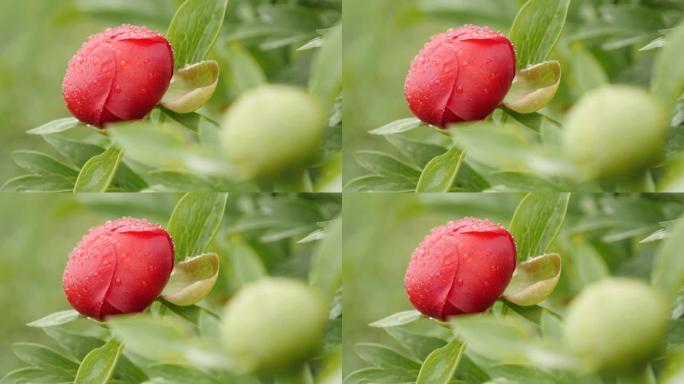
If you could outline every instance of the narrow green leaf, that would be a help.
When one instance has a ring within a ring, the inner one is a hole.
[[[463,355],[466,345],[460,343],[456,338],[445,346],[434,351],[426,358],[421,367],[416,383],[419,384],[448,384],[454,375]]]
[[[377,135],[389,135],[396,134],[409,131],[423,125],[422,121],[414,117],[409,117],[411,118],[407,118],[394,121],[383,126],[369,131],[370,134]]]
[[[235,94],[239,95],[247,91],[255,88],[266,83],[267,81],[266,75],[256,59],[252,55],[239,41],[233,41],[228,44],[225,54],[228,67],[228,73],[224,76],[224,80],[228,83],[229,88],[233,89]]]
[[[186,0],[178,9],[170,25],[167,36],[173,47],[175,59],[175,68],[181,68],[188,64],[198,63],[203,60],[218,37],[225,16],[228,0]]]
[[[416,192],[448,192],[455,180],[466,153],[459,150],[456,146],[452,146],[447,152],[434,158],[426,165],[421,174],[416,187]]]
[[[546,60],[560,37],[567,16],[570,0],[528,0],[520,9],[512,25],[509,36],[516,50],[517,68],[524,68],[531,64],[535,64]]]
[[[44,140],[58,151],[62,156],[79,169],[90,159],[95,156],[104,152],[104,148],[93,144],[85,143],[62,137],[58,135],[47,135],[42,136]]]
[[[684,285],[684,257],[682,257],[682,251],[684,248],[684,220],[680,220],[671,230],[669,235],[663,242],[656,254],[654,262],[652,279],[653,285],[664,293],[669,299],[674,301],[679,291]]]
[[[355,350],[357,354],[361,359],[374,366],[387,369],[398,369],[417,373],[420,368],[419,362],[405,356],[392,349],[380,344],[364,343],[360,343],[355,346]]]
[[[78,175],[78,171],[43,153],[34,151],[22,150],[13,151],[13,159],[18,166],[28,172],[34,174],[49,177],[62,177],[68,180],[75,180]]]
[[[420,176],[420,172],[416,169],[404,163],[400,160],[392,156],[382,152],[376,151],[364,151],[356,151],[355,158],[358,164],[370,172],[382,176],[394,176],[403,177],[409,180],[417,180]]]
[[[216,89],[218,83],[219,73],[219,67],[217,62],[213,60],[208,60],[186,66],[177,70],[174,74],[167,91],[162,99],[161,104],[169,110],[179,113],[188,113],[196,111],[204,105],[213,95]]]
[[[76,119],[72,117],[57,119],[40,126],[36,128],[31,129],[26,133],[36,135],[48,135],[52,134],[67,131],[82,124]]]
[[[120,355],[124,345],[113,339],[101,347],[93,350],[85,356],[78,369],[74,384],[107,384],[112,376]]]
[[[517,252],[517,259],[522,260],[544,254],[559,233],[564,220],[568,205],[570,193],[532,192],[525,196],[516,209],[510,225],[510,230],[516,242]]]
[[[504,297],[511,302],[521,306],[531,306],[539,303],[546,299],[554,290],[559,280],[561,271],[561,257],[557,254],[547,254],[540,256],[531,258],[517,265],[510,283],[504,293]]]
[[[174,243],[176,260],[182,260],[187,257],[197,255],[204,252],[218,230],[222,220],[227,200],[228,194],[224,193],[188,193],[179,200],[170,218],[167,228],[173,239]]]
[[[684,66],[681,65],[684,51],[684,26],[673,29],[666,39],[665,46],[660,50],[653,66],[653,72],[651,80],[651,91],[660,98],[667,110],[671,110],[675,105],[677,100],[681,95],[684,90]]]
[[[519,113],[527,114],[539,111],[551,101],[557,92],[561,78],[561,67],[559,62],[554,60],[531,65],[517,72],[510,89],[503,102],[503,105],[512,110]]]
[[[65,324],[73,321],[80,318],[81,316],[77,311],[73,310],[66,310],[53,313],[42,318],[31,322],[26,325],[32,327],[50,327]]]
[[[31,343],[16,343],[12,345],[12,349],[15,354],[20,360],[29,365],[40,368],[53,369],[61,369],[71,373],[75,374],[78,368],[78,363],[43,345]]]
[[[178,306],[189,306],[197,303],[206,297],[214,287],[219,271],[219,258],[217,254],[213,253],[208,253],[188,258],[175,264],[169,280],[162,293],[162,297],[166,300]]]
[[[123,152],[112,146],[103,153],[92,158],[84,165],[79,174],[74,187],[74,192],[106,192],[112,182],[116,173],[123,154]]]
[[[57,370],[53,369],[47,370],[39,368],[29,367],[21,368],[10,372],[1,379],[0,380],[0,384],[14,384],[37,383],[58,383],[62,384],[73,383],[74,376],[63,370]]]
[[[385,139],[391,144],[416,166],[422,169],[434,158],[445,153],[448,150],[444,147],[439,145],[408,139],[400,135],[384,135]]]
[[[321,103],[325,110],[329,110],[333,105],[342,87],[342,26],[339,25],[330,29],[323,38],[323,44],[316,56],[312,65],[309,86],[309,92],[317,98]]]
[[[342,220],[338,219],[328,225],[323,238],[316,249],[312,258],[309,279],[310,284],[319,291],[327,303],[331,302],[336,293],[341,286],[342,280]]]
[[[411,192],[415,190],[415,182],[402,177],[387,177],[375,175],[366,175],[350,180],[345,186],[343,190],[353,192],[376,192],[383,191],[406,192]]]
[[[148,369],[152,377],[168,380],[168,382],[202,384],[217,384],[217,380],[210,375],[194,367],[188,365],[168,364],[154,364]]]
[[[415,310],[409,310],[405,311],[399,312],[369,324],[369,326],[381,328],[392,327],[403,325],[413,322],[424,317],[419,311]]]
[[[73,188],[73,183],[68,180],[61,177],[48,177],[37,175],[23,175],[11,179],[7,181],[0,187],[0,191],[11,192],[70,192]]]
[[[241,235],[235,234],[230,236],[226,245],[228,248],[226,257],[228,262],[226,266],[226,273],[231,288],[236,291],[245,284],[255,281],[267,275],[267,270],[259,256],[251,246],[246,241]]]
[[[445,340],[432,336],[415,333],[407,330],[403,327],[388,327],[383,329],[409,353],[416,358],[422,361],[431,353],[436,349],[443,347],[448,343]]]
[[[364,368],[350,373],[344,380],[344,384],[364,384],[373,383],[402,384],[415,383],[416,378],[415,374],[400,370],[391,370],[393,371],[372,367],[370,368]]]

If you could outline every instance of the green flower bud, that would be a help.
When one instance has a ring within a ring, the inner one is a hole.
[[[263,371],[279,371],[295,368],[314,354],[320,345],[327,319],[325,306],[315,291],[307,285],[293,280],[281,278],[263,278],[242,288],[225,307],[222,326],[222,338],[225,347],[236,363],[238,369],[246,372]]]
[[[613,371],[634,368],[657,352],[667,332],[669,317],[668,305],[657,291],[646,284],[636,280],[621,278],[609,278],[593,284],[582,291],[570,306],[565,321],[565,342],[569,349],[587,364],[588,368],[593,371],[602,370]]]
[[[222,144],[229,158],[243,176],[247,178],[275,176],[284,172],[306,167],[314,160],[322,143],[325,124],[325,115],[317,101],[304,91],[294,87],[281,85],[266,85],[250,91],[239,98],[226,113],[223,121]]]
[[[563,134],[563,148],[567,156],[579,166],[584,175],[588,178],[622,179],[637,175],[655,161],[663,145],[668,127],[667,115],[663,108],[653,96],[638,88],[623,86],[609,85],[593,91],[582,98],[569,113]]]

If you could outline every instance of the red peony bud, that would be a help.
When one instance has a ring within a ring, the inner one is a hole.
[[[455,315],[481,312],[487,309],[501,296],[511,279],[516,263],[516,250],[514,241],[508,231],[503,227],[490,221],[473,218],[464,218],[433,229],[413,253],[405,275],[405,287],[411,303],[421,312],[429,316],[444,320],[450,316]]]
[[[490,114],[500,103],[508,92],[514,78],[516,69],[515,52],[511,43],[505,36],[486,27],[466,25],[435,36],[429,41],[413,60],[405,82],[405,96],[412,112],[423,121],[433,125],[444,127],[451,123],[463,121],[481,120]]]
[[[166,92],[173,74],[173,53],[171,45],[163,36],[144,27],[128,25],[121,25],[90,37],[70,61],[63,83],[63,94],[67,107],[75,117],[84,122],[100,127],[110,122],[140,119],[152,110]]]
[[[63,287],[69,303],[81,314],[101,320],[110,315],[143,311],[147,307],[159,296],[167,282],[173,269],[174,259],[173,243],[169,235],[164,229],[145,220],[125,217],[91,229],[70,254],[63,276]]]

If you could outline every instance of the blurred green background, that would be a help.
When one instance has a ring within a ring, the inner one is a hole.
[[[0,322],[0,376],[21,365],[11,352],[11,344],[15,342],[45,342],[50,345],[49,338],[38,329],[26,327],[25,324],[53,312],[70,308],[62,290],[62,273],[69,253],[90,227],[101,224],[107,220],[125,216],[143,217],[153,222],[165,225],[176,201],[176,194],[81,194],[77,196],[68,195],[30,194],[1,194],[0,199],[0,294],[0,307],[4,309]]]
[[[508,226],[518,203],[526,195],[507,193],[485,194],[420,194],[344,193],[343,271],[344,279],[343,364],[345,375],[365,366],[354,352],[354,345],[361,342],[379,343],[392,347],[399,346],[380,328],[371,328],[368,324],[400,311],[413,309],[405,293],[403,281],[405,270],[412,252],[433,227],[468,216],[483,218]],[[567,215],[560,233],[549,252],[559,252],[563,260],[561,279],[554,293],[543,304],[562,314],[570,301],[584,286],[609,275],[649,279],[654,254],[666,232],[684,212],[684,195],[656,194],[572,194]],[[423,331],[434,330],[428,320],[412,324]]]
[[[388,150],[392,147],[380,136],[369,135],[368,131],[399,119],[411,116],[403,96],[403,85],[411,60],[432,35],[466,24],[486,25],[507,34],[523,0],[346,0],[343,9],[344,31],[343,79],[344,93],[344,128],[343,132],[344,178],[345,183],[365,173],[354,161],[353,154],[359,150]],[[581,95],[608,82],[645,86],[649,82],[654,55],[657,51],[659,40],[668,29],[677,26],[684,16],[684,0],[583,0],[571,2],[565,27],[551,58],[561,62],[563,73],[560,88],[552,103],[542,111],[561,122],[565,113]],[[420,138],[431,137],[432,130],[418,130],[409,133]]]

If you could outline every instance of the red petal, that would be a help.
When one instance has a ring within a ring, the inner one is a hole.
[[[86,235],[70,254],[63,278],[63,286],[68,300],[77,311],[87,316],[100,319],[102,306],[116,267],[116,255],[114,246],[107,236],[106,231],[103,227],[97,227]]]
[[[111,287],[106,296],[107,304],[123,313],[140,312],[152,303],[160,294],[167,282],[173,267],[173,245],[165,232],[153,231],[155,232],[119,232],[113,234],[118,262]]]
[[[109,95],[116,73],[114,57],[109,47],[98,39],[92,39],[83,46],[69,62],[68,69],[63,82],[63,94],[67,107],[76,118],[91,125],[101,126],[101,118],[105,103]]]
[[[173,60],[170,47],[163,37],[161,42],[156,39],[143,40],[139,39],[118,40],[112,42],[117,65],[117,75],[114,81],[113,89],[105,105],[110,121],[123,120],[133,120],[143,118],[160,101],[167,89],[173,73]]]

